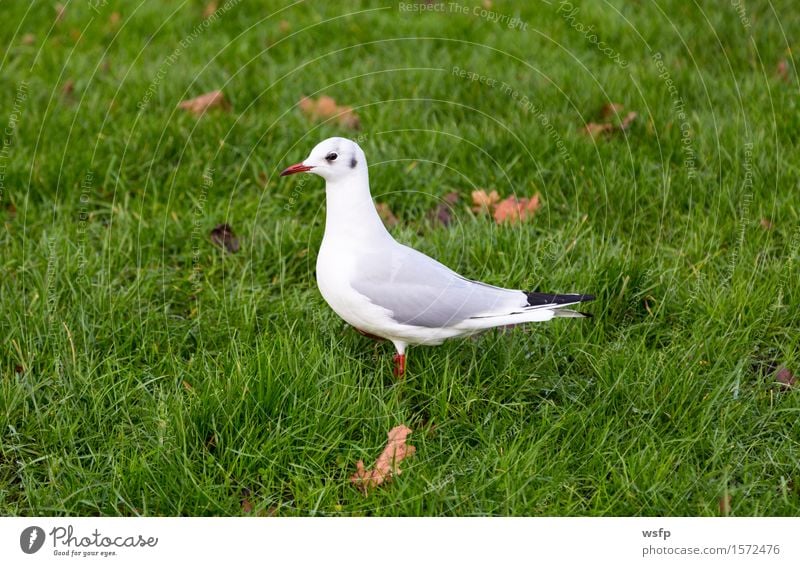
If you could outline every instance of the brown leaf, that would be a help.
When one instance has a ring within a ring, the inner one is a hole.
[[[776,382],[780,384],[781,389],[787,390],[797,385],[797,378],[786,366],[782,366],[776,371],[775,378]]]
[[[370,488],[377,487],[390,480],[394,476],[400,475],[399,463],[404,459],[411,456],[415,453],[415,447],[406,444],[407,437],[413,431],[404,425],[398,425],[389,431],[387,444],[383,451],[376,461],[372,469],[366,471],[363,461],[358,460],[356,473],[349,479],[366,495]]]
[[[194,388],[193,387],[188,381],[184,380],[182,380],[182,385],[186,391],[193,391]]]
[[[609,102],[602,107],[600,114],[604,120],[608,120],[618,116],[624,109],[624,106],[621,104]]]
[[[14,373],[17,374],[23,374],[24,372],[25,371],[23,366],[19,364],[16,364],[14,368]]]
[[[444,226],[449,226],[452,221],[452,211],[453,207],[460,199],[459,193],[452,191],[444,196],[442,200],[434,209],[429,212],[428,217],[429,221],[440,224]]]
[[[538,193],[531,198],[518,198],[512,195],[500,202],[495,208],[493,216],[497,224],[501,224],[506,223],[513,224],[519,221],[523,221],[532,217],[540,207],[540,197]]]
[[[301,110],[306,116],[315,121],[325,121],[334,118],[343,127],[356,130],[360,128],[360,120],[351,107],[338,105],[334,99],[330,96],[322,95],[316,100],[309,97],[303,97],[298,104]]]
[[[478,190],[472,191],[471,195],[473,204],[472,210],[477,213],[490,213],[500,199],[499,195],[496,190],[492,190],[488,195],[484,189],[480,189]]]
[[[585,127],[585,133],[595,138],[602,134],[612,132],[614,128],[613,124],[609,123],[601,123],[589,122]]]
[[[770,220],[766,218],[762,218],[760,221],[760,225],[763,229],[767,230],[771,230],[774,226],[774,225],[771,220]]]
[[[235,253],[239,251],[239,241],[230,225],[224,223],[216,226],[210,233],[210,238],[212,243],[231,253]]]
[[[776,76],[782,80],[787,83],[791,82],[790,73],[790,68],[787,59],[783,59],[779,61],[776,67]]]
[[[583,128],[583,132],[595,139],[604,134],[611,134],[618,132],[626,131],[637,117],[639,113],[631,111],[621,118],[621,113],[624,109],[623,105],[615,103],[607,103],[602,108],[600,114],[604,122],[590,122]],[[615,120],[619,120],[618,125]]]
[[[121,20],[121,15],[119,12],[115,11],[110,14],[109,19],[109,23],[112,27],[116,27],[119,23]]]
[[[21,40],[21,44],[24,45],[32,45],[34,44],[36,40],[36,36],[31,33],[27,33],[22,36]]]
[[[728,516],[731,512],[731,508],[732,498],[730,494],[726,494],[720,498],[718,503],[719,505],[719,510],[720,514],[724,516]]]
[[[55,8],[56,14],[56,22],[60,22],[64,18],[65,12],[65,7],[63,4],[59,3],[60,4],[56,4]]]
[[[215,0],[211,0],[204,8],[202,15],[205,20],[210,17],[217,11],[218,7],[218,2]]]
[[[260,517],[273,517],[277,515],[279,511],[279,506],[273,505],[268,508],[260,510],[256,513]]]
[[[280,31],[285,33],[291,30],[291,26],[290,22],[284,19],[279,22],[279,27]]]
[[[74,82],[72,79],[68,79],[64,84],[62,87],[62,94],[66,96],[70,96],[73,94],[74,90]]]
[[[179,105],[180,108],[185,109],[197,115],[203,115],[207,110],[217,108],[226,111],[230,110],[230,105],[221,90],[215,90],[192,99],[182,101]]]
[[[387,228],[391,228],[398,224],[399,220],[394,214],[386,203],[376,203],[376,208],[380,217]]]
[[[633,121],[635,120],[638,115],[638,112],[631,111],[622,119],[619,126],[619,130],[624,131],[628,129]]]

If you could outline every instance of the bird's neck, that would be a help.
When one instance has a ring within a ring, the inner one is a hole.
[[[327,210],[326,214],[325,239],[334,238],[338,240],[349,239],[366,244],[375,242],[380,239],[391,238],[378,214],[370,193],[368,176],[365,172],[352,175],[340,181],[326,182],[326,190]]]

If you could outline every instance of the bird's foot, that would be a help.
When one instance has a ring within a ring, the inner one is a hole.
[[[394,354],[394,361],[395,365],[394,370],[394,376],[400,378],[404,377],[405,371],[405,354]]]

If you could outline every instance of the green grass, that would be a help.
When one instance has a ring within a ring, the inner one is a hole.
[[[720,498],[730,495],[733,515],[796,515],[800,510],[800,392],[779,390],[766,367],[775,362],[800,372],[800,247],[798,78],[792,57],[800,27],[794,2],[748,1],[745,20],[726,2],[586,2],[570,22],[557,2],[517,6],[495,1],[492,11],[521,18],[528,29],[512,29],[472,13],[403,13],[396,3],[276,5],[243,1],[201,31],[203,2],[163,3],[152,1],[101,5],[71,1],[57,24],[52,3],[2,2],[0,128],[15,122],[0,161],[0,511],[5,515],[237,515],[245,498],[257,513],[294,515],[718,515]],[[330,311],[315,288],[314,263],[324,224],[324,192],[320,179],[279,178],[276,174],[328,135],[357,136],[369,159],[373,193],[402,219],[394,235],[469,276],[521,288],[596,293],[591,321],[562,320],[409,351],[409,374],[401,383],[391,377],[391,347],[359,337]],[[348,481],[358,459],[375,460],[392,425],[410,425],[417,452],[394,482],[364,498]],[[544,205],[533,221],[517,227],[498,226],[469,212],[469,193],[479,187],[523,195],[540,192]],[[323,94],[355,108],[362,121],[360,133],[309,121],[295,106],[301,96]],[[639,113],[628,132],[594,141],[580,131],[610,101]],[[233,110],[197,118],[175,108],[178,101],[222,88]],[[241,239],[241,252],[227,255],[210,242],[208,232],[221,221],[230,223]],[[449,228],[426,223],[425,216],[451,190],[462,195]],[[453,66],[489,77],[532,100],[538,110],[525,110],[507,91],[454,76]],[[623,67],[601,52],[575,25],[590,26],[627,64]],[[782,59],[789,61],[787,81],[775,73]]]

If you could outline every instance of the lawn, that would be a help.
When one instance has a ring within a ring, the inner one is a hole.
[[[63,11],[53,2],[2,2],[0,110],[0,509],[2,515],[796,515],[800,510],[800,388],[790,384],[800,369],[800,176],[798,76],[792,54],[800,32],[800,18],[793,1],[689,2],[685,0],[434,4],[423,14],[412,3],[235,2],[140,2],[63,0]],[[371,342],[348,327],[323,303],[313,272],[324,225],[324,183],[316,177],[278,177],[283,168],[304,158],[316,143],[335,134],[357,139],[368,157],[373,195],[399,218],[391,233],[469,277],[516,288],[592,293],[591,320],[562,319],[409,350],[408,373],[402,382],[392,376],[391,344]],[[392,426],[409,425],[416,454],[402,463],[403,474],[365,496],[350,483],[357,461],[374,462]],[[479,189],[523,197],[540,194],[540,209],[524,222],[500,224],[471,210],[471,192]],[[361,127],[303,113],[297,102],[326,95],[351,108]],[[221,89],[229,105],[197,116],[177,104]],[[225,252],[208,234],[226,222],[238,237],[238,252]],[[448,225],[430,214],[455,191]]]

